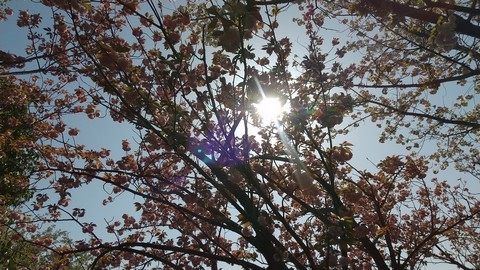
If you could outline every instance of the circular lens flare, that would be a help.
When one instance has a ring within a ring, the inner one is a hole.
[[[269,124],[276,120],[281,116],[284,111],[285,113],[285,107],[278,98],[266,97],[259,103],[255,105],[257,113],[261,118],[264,125],[265,124]]]

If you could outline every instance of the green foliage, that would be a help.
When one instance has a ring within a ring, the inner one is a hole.
[[[18,227],[19,231],[12,230],[0,231],[0,268],[9,270],[26,269],[51,269],[50,267],[56,267],[52,269],[79,270],[87,269],[88,263],[92,260],[92,256],[88,253],[84,252],[71,255],[61,255],[39,244],[46,240],[54,242],[57,249],[68,249],[72,246],[72,241],[69,237],[68,233],[64,231],[55,229],[53,225],[45,230],[37,233],[30,234]]]
[[[15,206],[29,199],[31,195],[28,188],[29,182],[29,176],[33,171],[35,163],[36,157],[34,150],[23,145],[24,142],[32,139],[32,126],[27,106],[22,104],[7,104],[0,105],[0,195],[7,204]],[[13,87],[7,80],[3,79],[0,83],[1,92],[8,87]]]

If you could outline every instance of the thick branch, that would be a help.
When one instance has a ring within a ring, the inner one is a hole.
[[[252,1],[254,5],[261,6],[273,5],[280,4],[284,4],[295,3],[295,0],[267,0],[265,1]]]
[[[365,0],[361,3],[374,10],[380,12],[383,14],[388,14],[389,11],[397,15],[411,18],[431,23],[436,24],[443,15],[433,12],[415,8],[404,4],[392,1],[378,0]],[[475,25],[464,19],[461,16],[455,15],[456,19],[456,26],[455,30],[457,33],[467,35],[473,37],[480,38],[480,27]]]
[[[236,265],[240,265],[248,269],[256,269],[261,270],[264,269],[252,263],[234,258],[203,252],[198,250],[159,244],[149,243],[139,243],[141,242],[130,243],[122,243],[117,246],[109,248],[112,250],[123,250],[127,249],[128,252],[142,253],[142,254],[158,260],[161,259],[156,255],[152,254],[131,248],[139,247],[144,248],[149,248],[155,250],[159,250],[170,251],[178,253],[193,255],[202,257],[233,264]]]
[[[426,0],[424,0],[425,4],[429,7],[435,7],[447,9],[470,14],[471,15],[480,15],[480,10],[472,7],[473,8],[468,7],[451,4],[445,2]]]

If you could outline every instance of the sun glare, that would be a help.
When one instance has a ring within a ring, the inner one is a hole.
[[[285,113],[285,107],[278,98],[266,97],[259,103],[255,105],[257,113],[261,118],[263,122],[263,124],[269,124],[276,120],[281,116],[284,111]]]

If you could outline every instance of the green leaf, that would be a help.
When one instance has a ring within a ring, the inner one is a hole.
[[[141,203],[137,202],[134,203],[136,212],[140,211],[142,208],[142,207]]]
[[[9,270],[16,270],[17,268],[13,259],[10,259],[8,263],[7,268]]]
[[[248,227],[252,225],[252,221],[251,223],[243,214],[238,214],[237,217],[238,218],[240,223],[244,228]]]
[[[272,9],[272,14],[274,17],[278,16],[281,11],[277,6],[274,6]]]

